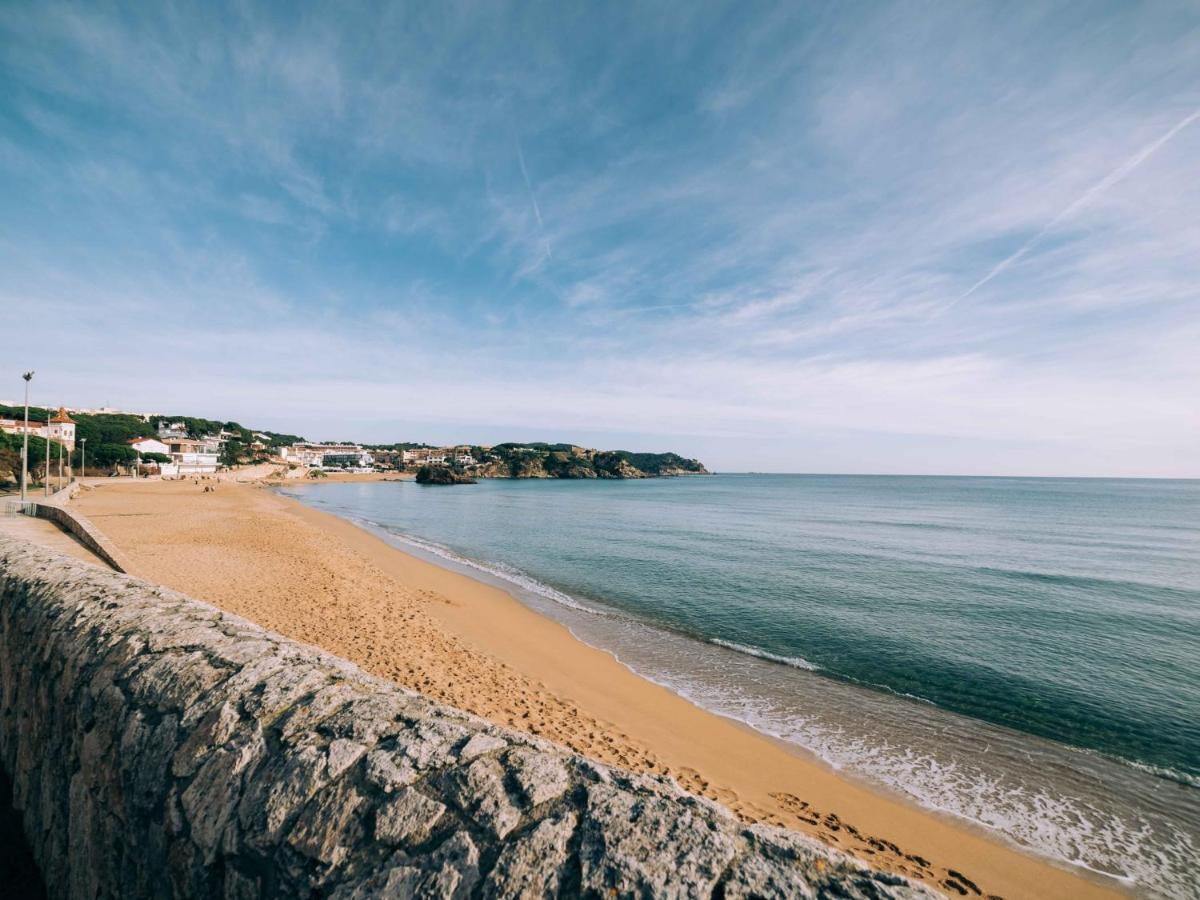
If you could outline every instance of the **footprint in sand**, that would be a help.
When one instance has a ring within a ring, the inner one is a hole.
[[[740,799],[738,794],[732,790],[718,787],[712,791],[715,798],[720,802],[726,805],[732,805],[737,803]]]

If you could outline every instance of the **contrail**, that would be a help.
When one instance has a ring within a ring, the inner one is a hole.
[[[521,170],[539,227],[544,228],[539,206],[533,191],[521,145],[519,138],[516,138],[516,146]]]
[[[1060,223],[1125,177],[1177,135],[1182,130],[1200,118],[1200,109],[1197,109],[1154,141],[1144,147],[1056,215],[1012,254],[998,263],[982,278],[974,284],[954,302],[967,298],[1024,256]]]

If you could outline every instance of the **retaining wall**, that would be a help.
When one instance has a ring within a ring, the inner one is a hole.
[[[930,897],[933,893],[893,876],[874,873],[807,838],[777,829],[742,825],[722,809],[659,780],[622,773],[439,704],[365,673],[343,661],[177,593],[56,555],[0,534],[0,758],[13,783],[14,800],[51,897],[358,898],[425,896]]]
[[[51,521],[76,537],[94,553],[118,572],[129,572],[129,567],[119,550],[82,514],[66,505],[80,490],[80,486],[77,482],[71,484],[47,498],[33,502],[33,515]]]

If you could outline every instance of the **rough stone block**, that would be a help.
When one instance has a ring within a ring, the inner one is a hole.
[[[353,665],[163,588],[48,553],[0,535],[0,757],[50,897],[83,900],[114,897],[225,898],[332,896],[339,899],[566,896],[927,898],[933,893],[893,875],[877,873],[802,836],[772,828],[740,826],[727,812],[661,781],[622,773],[526,735],[511,732],[363,673]]]

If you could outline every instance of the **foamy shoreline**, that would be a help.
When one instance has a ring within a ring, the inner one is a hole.
[[[227,484],[204,496],[191,484],[112,484],[80,499],[81,509],[128,554],[140,574],[219,605],[296,638],[313,643],[439,699],[560,742],[585,754],[632,769],[673,775],[684,786],[725,803],[741,816],[804,830],[872,862],[953,890],[957,872],[985,892],[1006,896],[1101,896],[1114,889],[1045,863],[989,837],[844,778],[748,728],[702,710],[676,694],[633,674],[609,654],[579,642],[562,626],[527,608],[503,590],[411,556],[347,521],[250,486]]]
[[[592,597],[583,601],[508,565],[473,558],[335,503],[326,504],[324,489],[288,494],[360,526],[407,553],[496,587],[567,628],[578,639],[609,654],[635,674],[669,690],[713,714],[734,720],[833,770],[840,777],[863,781],[868,787],[1006,840],[1025,852],[1170,896],[1191,880],[1187,834],[1169,838],[1170,820],[1152,799],[1164,786],[1133,775],[1128,763],[944,710],[927,700],[841,678],[830,679],[808,661],[665,628],[661,623],[643,622]],[[762,692],[765,684],[773,684],[774,701]]]

